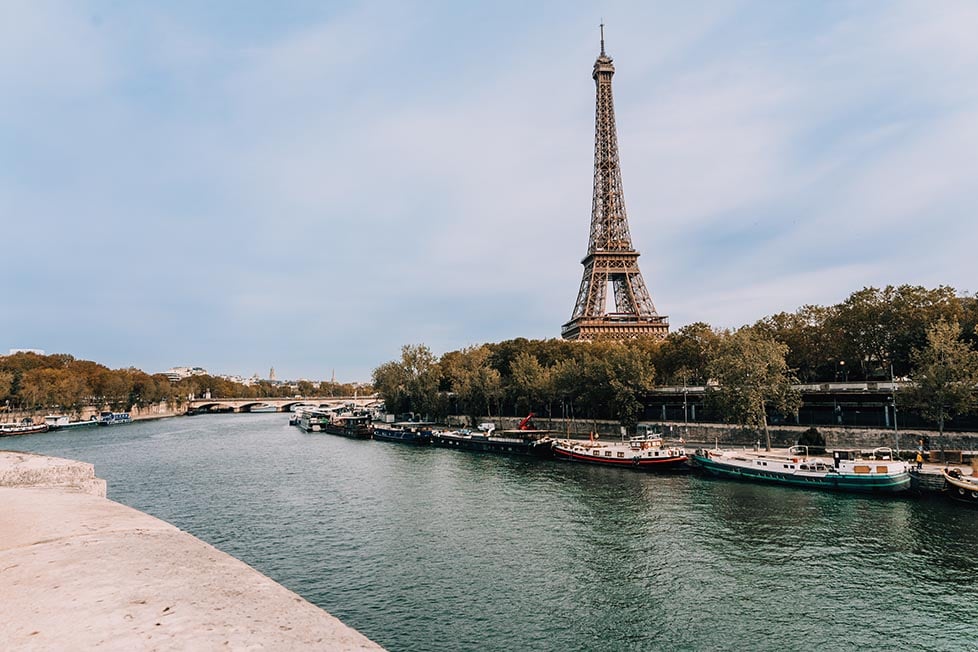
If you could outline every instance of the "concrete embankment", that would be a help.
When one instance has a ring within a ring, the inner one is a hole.
[[[0,649],[58,650],[75,649],[135,650],[254,649],[379,650],[383,648],[319,608],[237,560],[165,522],[105,498],[105,482],[95,477],[93,465],[25,453],[0,452],[0,636]]]

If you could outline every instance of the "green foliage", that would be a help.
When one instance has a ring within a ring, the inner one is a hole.
[[[855,293],[834,309],[826,324],[826,331],[832,338],[840,359],[845,359],[854,370],[858,367],[860,378],[888,378],[891,363],[896,376],[907,375],[911,366],[910,357],[912,350],[926,344],[926,329],[941,319],[951,322],[958,322],[963,312],[962,304],[951,287],[943,286],[930,290],[919,286],[902,285],[898,287],[888,286],[882,289],[868,287]]]
[[[387,410],[394,413],[410,411],[434,417],[447,415],[448,404],[444,396],[438,391],[441,383],[442,373],[437,360],[428,347],[421,344],[402,346],[400,362],[387,362],[373,371],[374,388],[384,400]]]
[[[962,330],[959,324],[940,320],[926,330],[926,345],[913,351],[911,356],[913,384],[907,394],[907,401],[918,408],[924,417],[937,423],[939,431],[943,435],[944,423],[955,416],[973,409],[976,405],[975,390],[978,385],[978,353],[961,339]]]
[[[643,413],[645,396],[653,387],[655,371],[651,356],[658,345],[653,341],[576,343],[559,340],[528,340],[520,338],[499,343],[472,347],[444,354],[436,364],[427,359],[420,368],[437,368],[438,386],[412,361],[431,353],[426,348],[419,353],[414,347],[405,347],[401,362],[386,362],[373,370],[374,386],[384,398],[389,411],[401,411],[427,402],[433,414],[452,412],[477,417],[506,411],[517,414],[536,413],[552,416],[555,405],[560,405],[563,414],[588,418],[614,418],[633,428]],[[427,383],[411,379],[427,377]],[[424,395],[435,386],[434,395]]]
[[[767,426],[767,409],[771,408],[783,414],[795,413],[801,404],[801,396],[792,386],[797,380],[789,370],[785,358],[789,348],[756,328],[745,327],[736,331],[722,333],[709,363],[710,377],[716,381],[716,385],[709,387],[707,397],[712,407],[732,421],[758,432],[764,432],[767,450],[771,447],[770,436]]]
[[[491,353],[487,346],[478,346],[464,349],[446,354],[440,359],[440,367],[442,371],[442,383],[454,399],[453,409],[459,413],[468,415],[474,419],[481,415],[492,416],[502,394],[501,377],[498,370],[490,366],[489,361]]]
[[[665,382],[675,385],[706,385],[707,379],[708,360],[719,337],[711,326],[702,322],[696,322],[669,334],[661,344],[650,351],[656,369]]]
[[[832,321],[838,309],[807,305],[792,313],[783,312],[760,320],[754,325],[754,329],[769,336],[787,346],[786,361],[803,383],[833,377],[837,362],[844,359],[840,338],[830,336]]]

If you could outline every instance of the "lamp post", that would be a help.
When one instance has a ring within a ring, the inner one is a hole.
[[[684,422],[684,429],[683,438],[685,439],[688,432],[688,422],[687,397],[688,393],[687,382],[686,376],[684,374],[683,381],[683,400]]]
[[[891,397],[893,409],[893,421],[895,441],[896,448],[895,449],[895,454],[899,456],[899,437],[897,421],[897,405],[895,396],[897,388],[895,382],[893,368],[893,364],[890,365],[891,379]]]
[[[844,377],[844,382],[848,382],[848,376],[847,371],[845,367],[845,360],[840,360],[839,363],[842,373]]]

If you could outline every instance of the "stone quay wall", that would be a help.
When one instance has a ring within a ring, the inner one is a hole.
[[[869,450],[880,447],[896,448],[899,439],[899,449],[905,451],[917,449],[919,439],[928,438],[930,450],[961,451],[965,457],[978,454],[978,432],[960,432],[946,433],[940,438],[935,431],[915,429],[901,430],[870,428],[828,427],[818,426],[817,430],[825,440],[826,449],[862,449]],[[647,422],[659,429],[664,438],[670,440],[683,439],[688,447],[699,445],[705,446],[752,447],[758,442],[764,446],[763,434],[727,424],[684,424],[680,422]],[[620,438],[621,426],[615,421],[548,419],[544,417],[534,417],[535,427],[553,431],[556,436],[585,437],[592,431],[603,437]],[[810,426],[771,425],[769,429],[773,446],[780,448],[794,446]],[[479,422],[492,422],[499,430],[516,428],[521,419],[509,417],[482,417]],[[448,419],[450,425],[473,427],[468,417],[453,416]]]

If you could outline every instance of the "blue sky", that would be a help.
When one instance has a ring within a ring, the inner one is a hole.
[[[368,380],[374,366],[398,356],[401,344],[425,343],[438,353],[492,340],[557,337],[574,306],[589,230],[593,145],[593,66],[601,18],[617,69],[614,86],[626,205],[641,269],[660,314],[669,315],[673,330],[696,320],[731,327],[807,304],[832,305],[863,286],[910,283],[975,292],[978,188],[978,4],[971,2],[534,2],[66,2],[6,0],[0,6],[0,348],[31,347],[154,372],[176,365],[200,365],[215,373],[264,374],[274,365],[278,377]]]

